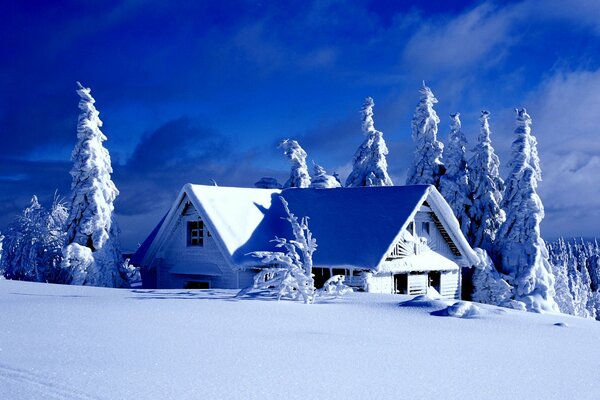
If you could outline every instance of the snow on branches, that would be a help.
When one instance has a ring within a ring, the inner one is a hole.
[[[549,261],[549,255],[544,241],[540,235],[540,224],[545,215],[542,202],[536,191],[538,183],[541,179],[541,173],[535,137],[531,135],[531,119],[525,109],[516,110],[516,126],[515,133],[517,137],[512,144],[512,158],[509,164],[511,172],[507,181],[502,207],[506,212],[506,220],[498,231],[498,251],[501,257],[501,269],[509,278],[509,282],[513,287],[513,300],[523,302],[528,311],[558,311],[558,307],[553,298],[554,292],[554,279]]]
[[[311,180],[306,162],[307,154],[297,141],[288,139],[286,139],[278,146],[284,150],[284,153],[292,163],[292,167],[290,177],[283,187],[286,188],[291,187],[302,188],[306,188],[310,186]]]
[[[437,140],[438,125],[440,120],[437,114],[433,108],[433,105],[438,102],[429,87],[428,88],[423,81],[423,85],[420,91],[421,98],[416,108],[412,121],[412,136],[415,146],[413,162],[409,168],[406,183],[410,185],[415,184],[430,184],[439,188],[440,177],[444,174],[445,168],[442,162],[443,144]]]
[[[301,297],[306,304],[314,303],[315,291],[312,269],[313,264],[312,257],[317,248],[317,243],[308,226],[308,218],[304,217],[299,221],[297,216],[290,211],[287,201],[279,196],[287,215],[284,219],[288,221],[292,228],[294,239],[290,240],[277,237],[272,241],[276,243],[276,247],[285,249],[285,252],[277,252],[261,251],[250,253],[255,257],[260,258],[262,263],[266,265],[272,264],[276,266],[263,269],[254,277],[254,286],[250,289],[273,289],[278,293],[278,298],[287,297],[294,299]]]
[[[499,158],[495,153],[490,137],[489,117],[491,113],[482,110],[480,119],[481,127],[477,145],[474,149],[474,154],[469,164],[470,168],[469,182],[471,187],[472,203],[470,210],[471,221],[470,225],[469,242],[474,247],[479,247],[489,252],[493,252],[498,229],[505,220],[505,214],[500,205],[504,188],[504,181],[499,177],[500,162]]]
[[[123,277],[123,264],[118,242],[118,228],[113,218],[114,202],[119,193],[111,178],[112,170],[110,155],[103,143],[107,138],[100,129],[102,122],[99,118],[99,113],[94,106],[95,100],[90,94],[91,90],[84,87],[78,82],[77,92],[80,97],[79,108],[81,112],[78,119],[77,132],[78,141],[72,153],[73,166],[70,173],[72,177],[72,194],[69,215],[67,221],[67,246],[64,250],[63,268],[70,270],[73,283],[97,286],[120,287],[128,284]]]
[[[444,174],[440,179],[440,192],[447,201],[452,209],[458,221],[463,233],[467,236],[470,229],[470,224],[469,209],[471,205],[471,196],[468,173],[469,173],[466,157],[466,149],[467,143],[466,138],[461,129],[460,113],[450,114],[451,122],[451,127],[447,147],[444,155],[446,170]]]
[[[373,112],[374,102],[371,97],[367,97],[364,102],[361,112],[362,116],[362,131],[365,136],[365,140],[357,150],[353,160],[353,169],[346,181],[346,187],[371,186],[392,186],[393,183],[387,171],[387,162],[386,157],[389,152],[383,137],[383,133],[375,129],[374,125]]]
[[[341,185],[334,175],[329,175],[323,167],[315,163],[314,166],[314,172],[312,180],[310,187],[321,189],[342,187]]]
[[[66,278],[61,270],[61,251],[65,238],[64,230],[67,213],[64,205],[56,196],[50,210],[46,210],[38,201],[37,197],[33,195],[30,205],[24,209],[22,214],[15,222],[10,225],[3,242],[3,253],[0,262],[0,268],[7,278],[21,280],[56,283],[65,283]]]

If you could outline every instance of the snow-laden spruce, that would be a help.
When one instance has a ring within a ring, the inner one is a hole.
[[[314,166],[314,171],[310,187],[321,189],[330,188],[334,188],[341,187],[340,182],[332,175],[327,174],[326,170],[321,166],[315,163]]]
[[[67,245],[64,250],[63,267],[71,272],[72,284],[97,286],[120,287],[127,284],[118,241],[118,228],[113,218],[114,202],[119,193],[111,178],[112,170],[110,155],[103,143],[107,138],[100,129],[102,122],[94,105],[95,101],[90,94],[91,89],[83,87],[78,81],[77,93],[80,97],[79,107],[80,111],[77,128],[77,143],[72,153],[73,166],[70,173],[72,177],[70,210],[67,222]]]
[[[548,245],[553,274],[555,278],[555,294],[554,298],[560,309],[564,313],[586,318],[595,318],[600,320],[600,289],[598,285],[598,277],[600,273],[600,249],[596,241],[586,243],[583,239],[566,242],[562,237]]]
[[[444,161],[446,169],[445,173],[440,179],[440,192],[449,204],[458,220],[463,234],[467,237],[470,230],[470,221],[469,210],[471,203],[471,197],[468,173],[468,166],[466,154],[467,139],[461,129],[460,113],[450,114],[451,122],[451,127],[447,146],[444,151]]]
[[[554,280],[545,243],[540,235],[540,224],[544,216],[544,210],[542,202],[536,191],[541,176],[535,138],[531,134],[531,119],[525,109],[516,110],[516,127],[515,132],[517,136],[512,145],[512,157],[509,163],[510,174],[507,180],[502,207],[506,212],[506,220],[498,231],[498,249],[500,253],[502,271],[509,277],[509,282],[513,287],[513,299],[523,303],[528,311],[558,311],[558,307],[554,300]]]
[[[383,137],[383,133],[375,129],[373,115],[374,102],[371,97],[367,97],[364,102],[361,112],[362,120],[362,129],[365,139],[354,155],[353,162],[353,168],[350,174],[346,180],[346,187],[375,186],[392,186],[393,183],[387,171],[388,167],[386,157],[389,152]]]
[[[65,222],[67,215],[66,208],[56,196],[49,212],[38,201],[37,197],[33,196],[30,205],[24,209],[22,214],[15,222],[10,225],[3,242],[3,253],[0,262],[0,269],[8,279],[55,283],[65,283],[66,277],[61,269],[62,249],[65,239]]]
[[[576,315],[576,306],[571,287],[568,271],[569,260],[567,247],[563,238],[559,238],[554,244],[548,244],[548,248],[550,256],[550,261],[552,268],[552,272],[555,279],[555,294],[554,298],[561,312],[567,314]]]
[[[479,260],[479,264],[475,266],[472,279],[473,289],[472,300],[476,302],[501,306],[509,306],[511,299],[511,287],[506,281],[505,277],[500,274],[495,268],[491,259],[486,251],[479,248],[474,248]]]
[[[470,191],[472,195],[472,203],[470,209],[471,224],[468,238],[472,247],[478,247],[492,253],[498,230],[505,220],[505,214],[500,206],[505,183],[499,175],[500,161],[493,148],[490,136],[489,118],[490,114],[488,111],[481,111],[481,127],[477,146],[473,149],[474,154],[469,163],[470,169],[469,173]]]
[[[297,141],[288,139],[286,139],[278,146],[284,150],[284,153],[292,163],[292,167],[289,180],[282,186],[285,188],[293,187],[300,188],[306,188],[310,186],[311,180],[306,162],[307,154]]]
[[[423,85],[420,91],[421,97],[414,114],[412,121],[412,136],[415,146],[413,161],[409,168],[407,176],[406,184],[430,184],[439,188],[440,177],[444,174],[445,169],[442,159],[444,145],[437,138],[438,126],[440,119],[432,106],[438,102],[429,87],[427,87],[423,81]]]
[[[287,201],[280,195],[279,200],[283,203],[287,215],[285,219],[291,224],[294,239],[290,240],[277,237],[273,240],[278,248],[284,248],[286,252],[279,252],[261,251],[250,253],[255,257],[260,258],[264,265],[275,264],[275,267],[264,268],[255,276],[253,287],[241,291],[240,296],[251,290],[275,290],[279,299],[286,296],[295,299],[302,298],[306,304],[314,303],[315,289],[312,271],[313,262],[312,257],[317,248],[317,243],[308,226],[308,217],[303,217],[299,222],[297,216],[290,211]]]

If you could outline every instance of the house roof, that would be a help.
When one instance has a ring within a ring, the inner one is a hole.
[[[239,267],[257,265],[260,261],[248,254],[254,251],[272,251],[277,250],[271,241],[275,236],[289,238],[293,237],[289,223],[283,219],[285,211],[279,196],[284,197],[292,213],[299,217],[309,217],[309,227],[317,241],[318,248],[313,257],[314,267],[342,267],[375,269],[386,255],[399,234],[410,222],[425,199],[443,221],[456,244],[469,260],[477,260],[462,234],[449,206],[433,186],[424,185],[319,189],[262,189],[207,186],[186,184],[156,235],[159,239],[169,220],[173,219],[182,201],[189,200],[200,213],[220,248],[232,264]],[[143,257],[161,244],[155,240],[144,252]]]
[[[170,222],[175,220],[179,207],[183,201],[190,201],[203,218],[222,252],[235,267],[258,265],[259,260],[249,254],[254,251],[276,251],[272,240],[275,236],[289,238],[293,237],[289,223],[282,218],[286,215],[280,196],[285,198],[292,213],[299,217],[309,217],[309,227],[317,241],[317,250],[313,256],[314,267],[376,268],[387,254],[397,237],[413,218],[422,203],[426,200],[443,223],[454,242],[471,263],[475,264],[477,259],[461,232],[457,221],[447,203],[432,185],[336,188],[328,189],[260,189],[208,186],[187,184],[183,187],[177,200],[167,215],[138,250],[133,258],[143,260],[161,245],[161,236],[165,236]]]

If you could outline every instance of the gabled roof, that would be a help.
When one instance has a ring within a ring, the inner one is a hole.
[[[169,223],[176,217],[182,201],[190,201],[204,220],[222,252],[232,265],[240,267],[259,264],[259,260],[249,255],[253,251],[276,250],[271,240],[276,236],[290,238],[292,234],[289,223],[283,219],[285,212],[279,196],[284,197],[289,204],[290,210],[300,218],[305,216],[309,217],[309,227],[317,241],[318,248],[313,257],[315,267],[342,267],[375,269],[385,257],[401,231],[408,225],[423,202],[428,201],[463,254],[474,263],[476,258],[463,236],[449,206],[433,186],[423,185],[381,187],[363,187],[320,189],[262,189],[207,186],[186,184],[181,192],[144,257],[151,257],[161,244],[161,235],[168,231]]]

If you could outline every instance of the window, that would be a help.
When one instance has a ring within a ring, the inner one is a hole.
[[[210,282],[204,281],[186,281],[184,287],[186,289],[210,289]]]
[[[204,242],[204,225],[202,220],[198,220],[196,221],[188,221],[187,226],[187,246],[203,246]]]
[[[421,230],[423,234],[425,234],[429,235],[430,232],[429,227],[429,222],[422,222],[421,225]]]

